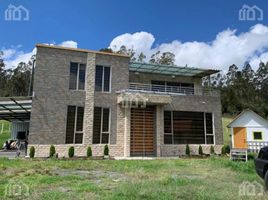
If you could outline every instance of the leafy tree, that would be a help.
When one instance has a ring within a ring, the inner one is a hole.
[[[110,48],[102,48],[98,51],[110,53],[114,53],[112,49]]]
[[[146,56],[141,52],[138,56],[138,57],[137,61],[140,62],[144,62],[144,59],[146,59]]]

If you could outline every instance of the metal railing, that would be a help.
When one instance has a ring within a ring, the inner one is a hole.
[[[262,141],[249,141],[247,142],[248,148],[248,149],[250,152],[254,152],[258,153],[259,151],[262,147],[268,146],[268,142]]]
[[[218,96],[220,95],[219,91],[211,89],[199,88],[201,89],[196,89],[192,87],[171,86],[165,85],[146,84],[136,83],[129,83],[129,90],[132,91],[143,91],[147,92],[164,93],[168,94],[187,95],[192,95],[211,96]]]

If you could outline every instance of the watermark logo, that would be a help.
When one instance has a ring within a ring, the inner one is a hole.
[[[245,181],[241,184],[240,183],[239,190],[239,196],[260,196],[264,195],[264,189],[262,185],[256,181],[253,182]]]
[[[263,11],[262,9],[255,5],[254,5],[251,7],[247,5],[243,5],[241,9],[239,11],[239,20],[242,21],[256,21],[254,20],[262,21],[263,19]]]
[[[9,5],[7,9],[5,11],[5,20],[8,21],[28,21],[30,18],[29,11],[25,7],[21,5],[17,6],[17,7],[13,5]]]
[[[146,108],[146,104],[148,100],[148,99],[144,97],[144,96],[139,93],[133,93],[135,94],[127,93],[121,96],[122,100],[121,99],[122,103],[122,107],[125,108]]]
[[[29,192],[29,186],[21,181],[9,181],[9,182],[5,188],[5,196],[8,197],[25,197],[30,195]]]

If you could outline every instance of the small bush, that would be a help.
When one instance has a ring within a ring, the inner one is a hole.
[[[186,148],[185,152],[186,150],[185,154],[188,156],[190,156],[190,148],[188,144],[187,143]]]
[[[221,150],[222,155],[229,154],[230,152],[230,146],[228,145],[224,145]]]
[[[212,145],[211,144],[210,150],[210,154],[213,155],[215,154],[214,146]]]
[[[104,146],[104,156],[108,156],[109,154],[109,148],[107,144]]]
[[[203,150],[201,145],[199,145],[199,155],[203,155]]]
[[[253,160],[257,157],[257,153],[251,152],[250,153],[249,152],[247,156],[248,160]]]
[[[75,150],[73,146],[71,146],[68,151],[68,155],[70,158],[74,157],[74,154]]]
[[[92,157],[92,150],[90,146],[87,148],[87,157]]]
[[[29,158],[34,158],[35,154],[35,148],[32,146],[31,145],[29,156],[31,157]]]
[[[50,158],[55,156],[56,153],[55,146],[53,145],[50,146],[49,156]]]

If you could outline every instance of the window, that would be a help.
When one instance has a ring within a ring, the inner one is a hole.
[[[67,113],[66,133],[66,144],[74,144],[72,143],[78,144],[82,144],[83,142],[83,124],[84,112],[84,108],[82,107],[72,106],[68,106]]]
[[[69,89],[74,90],[84,90],[85,88],[85,77],[86,65],[84,64],[75,63],[71,62],[70,67],[70,74],[69,85]]]
[[[108,108],[95,107],[94,109],[94,113],[93,132],[93,144],[108,144],[109,142],[110,123],[110,109]]]
[[[110,79],[111,75],[110,71],[110,67],[106,67],[97,65],[96,67],[95,80],[95,91],[108,92],[110,92]]]
[[[213,122],[212,113],[193,112],[173,111],[164,111],[164,144],[214,144],[214,139]]]
[[[254,131],[253,134],[253,139],[256,140],[262,140],[262,132],[260,131]]]

